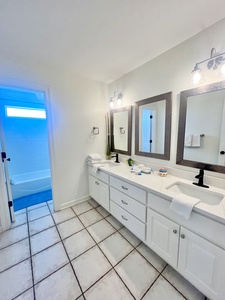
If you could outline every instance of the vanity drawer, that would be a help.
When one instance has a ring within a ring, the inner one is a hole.
[[[110,185],[116,189],[133,198],[142,203],[146,205],[147,192],[144,190],[126,182],[126,181],[121,180],[112,176],[110,176]]]
[[[110,201],[110,211],[113,216],[117,219],[126,227],[138,237],[142,240],[144,241],[145,239],[145,228],[146,228],[145,224],[140,221],[133,216],[122,208],[116,204],[112,201]]]
[[[97,173],[92,172],[92,168],[90,165],[88,168],[89,174],[102,181],[108,184],[109,184],[109,175],[104,172],[100,170],[97,171]]]
[[[112,187],[110,187],[110,199],[112,200],[121,207],[125,209],[125,210],[129,212],[141,221],[145,223],[146,221],[146,206],[142,204],[121,192],[117,190]]]

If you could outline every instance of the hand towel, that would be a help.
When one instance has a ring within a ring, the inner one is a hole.
[[[201,201],[197,198],[191,197],[184,194],[180,194],[173,198],[171,205],[170,204],[170,209],[181,216],[182,216],[187,219],[189,219],[191,212],[194,206],[200,202]]]
[[[92,168],[92,172],[95,173],[97,173],[99,169],[99,167],[105,166],[102,164],[94,164]]]
[[[192,143],[192,134],[188,134],[190,135],[186,135],[185,138],[184,146],[187,147],[191,147]]]
[[[200,143],[201,139],[200,138],[200,134],[195,134],[192,136],[192,140],[191,145],[193,147],[200,147]]]

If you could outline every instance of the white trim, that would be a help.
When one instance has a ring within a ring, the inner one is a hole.
[[[2,231],[9,229],[11,225],[11,221],[10,216],[8,205],[8,200],[6,188],[4,176],[3,171],[3,166],[1,162],[0,169],[0,182],[2,182],[2,184],[0,184],[0,193],[1,197],[0,202],[0,219]]]
[[[60,205],[60,210],[63,210],[64,209],[75,205],[86,201],[91,199],[92,198],[88,195],[80,198],[74,199],[76,200],[69,201]]]

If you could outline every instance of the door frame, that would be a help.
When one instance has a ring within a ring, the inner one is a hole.
[[[224,100],[223,106],[222,119],[222,124],[220,138],[219,148],[218,157],[218,165],[220,165],[225,166],[225,155],[221,155],[220,152],[221,151],[225,151],[225,98]]]
[[[0,232],[1,232],[10,228],[11,224],[10,214],[8,204],[8,199],[6,187],[5,183],[3,166],[1,163],[0,170],[0,182],[2,182],[5,184],[0,184],[0,193],[1,197],[0,206]]]
[[[54,137],[53,124],[53,111],[51,97],[51,88],[47,86],[40,84],[33,83],[15,79],[0,77],[0,87],[9,87],[41,92],[45,93],[45,102],[47,126],[48,142],[49,151],[50,171],[51,175],[52,191],[52,195],[53,205],[56,210],[60,210],[60,202],[56,199],[55,195],[57,178],[57,173],[55,170],[55,161],[56,161]],[[0,218],[2,226],[2,231],[3,231],[9,228],[11,224],[9,211],[7,214],[8,207],[8,203],[7,195],[6,186],[1,184],[4,180],[3,174],[0,170],[0,191],[1,195],[4,195],[2,204],[0,200]],[[1,231],[1,226],[0,229]]]

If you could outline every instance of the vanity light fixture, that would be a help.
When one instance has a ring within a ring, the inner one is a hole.
[[[203,81],[203,71],[204,63],[208,63],[207,64],[205,68],[206,71],[217,71],[216,74],[216,75],[225,76],[225,52],[220,54],[216,54],[216,49],[214,48],[211,49],[211,54],[210,58],[209,58],[197,63],[196,64],[192,72],[192,81],[194,84],[198,84],[202,82],[200,81]],[[202,65],[202,68],[199,66]]]
[[[113,108],[117,106],[117,107],[122,105],[122,98],[123,96],[121,92],[115,91],[113,96],[110,99],[109,104],[110,108]]]

